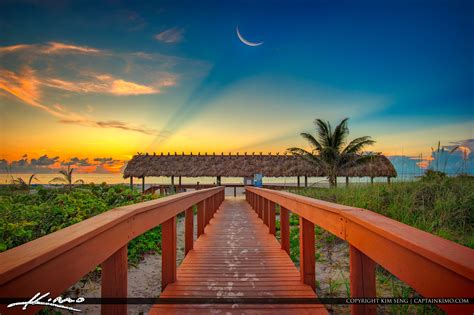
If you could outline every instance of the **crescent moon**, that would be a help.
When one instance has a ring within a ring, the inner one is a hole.
[[[258,46],[262,45],[265,42],[262,42],[254,43],[247,40],[241,35],[239,31],[238,26],[236,28],[237,35],[241,42],[249,46],[255,47]]]

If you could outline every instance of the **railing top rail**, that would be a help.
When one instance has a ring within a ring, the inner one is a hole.
[[[79,248],[83,243],[92,242],[96,236],[103,236],[103,243],[107,244],[107,232],[114,237],[114,244],[106,247],[100,247],[101,253],[92,253],[106,258],[119,248],[126,245],[130,240],[171,218],[195,204],[221,191],[223,186],[182,193],[150,201],[115,208],[78,223],[6,251],[0,254],[0,286],[13,279],[67,252]],[[83,248],[81,253],[87,253],[87,249]]]
[[[377,256],[375,251],[390,251],[390,248],[375,248],[370,245],[373,237],[380,237],[396,244],[400,247],[406,249],[431,262],[437,264],[470,280],[474,281],[474,250],[407,225],[369,210],[342,205],[298,195],[291,193],[247,186],[247,190],[272,201],[316,224],[364,251],[367,256],[372,257]],[[393,261],[400,258],[392,257]]]

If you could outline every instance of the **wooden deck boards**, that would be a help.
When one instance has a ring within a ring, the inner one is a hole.
[[[311,287],[301,283],[299,272],[274,236],[269,233],[268,228],[244,200],[231,198],[224,201],[206,228],[204,234],[194,243],[194,249],[189,252],[177,270],[177,281],[167,286],[159,298],[232,298],[236,299],[257,298],[312,298],[317,296]],[[313,304],[249,304],[246,299],[244,304],[157,304],[152,307],[150,314],[184,314],[188,313],[199,314],[211,311],[222,312],[229,314],[235,313],[256,314],[328,314],[323,305]]]

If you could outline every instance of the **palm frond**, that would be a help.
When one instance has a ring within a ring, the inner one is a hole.
[[[85,180],[79,179],[75,181],[74,184],[78,184],[78,183],[82,184],[86,183],[83,181]]]
[[[376,141],[372,140],[370,136],[363,136],[365,137],[360,137],[355,139],[350,142],[342,152],[343,156],[345,154],[354,154],[358,153],[365,147],[374,144],[375,142]]]
[[[332,143],[333,147],[339,150],[344,143],[347,136],[349,132],[349,130],[347,126],[347,122],[349,118],[344,118],[336,127],[333,134],[332,135]]]
[[[317,128],[317,130],[319,141],[323,146],[331,146],[331,127],[329,122],[326,122],[320,119],[316,119],[314,122]]]
[[[310,143],[310,144],[315,150],[320,151],[322,150],[322,146],[321,145],[311,134],[307,133],[301,133],[300,135]]]
[[[66,179],[62,177],[56,177],[52,179],[48,182],[51,183],[67,183]]]
[[[458,145],[457,145],[448,152],[451,154],[457,150],[458,150],[460,146]]]
[[[293,154],[299,156],[303,158],[309,162],[319,167],[324,167],[326,166],[323,160],[322,160],[317,156],[303,149],[295,147],[291,147],[293,148],[289,148],[286,150]]]
[[[339,166],[342,168],[352,167],[361,165],[372,162],[377,155],[378,154],[369,153],[371,154],[359,155],[353,154],[351,158],[345,161],[345,163]]]
[[[28,186],[30,186],[33,180],[37,180],[38,181],[37,177],[36,179],[36,174],[32,174],[29,179],[28,184]]]

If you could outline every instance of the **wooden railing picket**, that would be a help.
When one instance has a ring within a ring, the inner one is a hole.
[[[192,206],[185,210],[185,255],[187,255],[190,250],[193,249],[194,235],[194,211],[193,206]]]
[[[262,220],[264,224],[268,226],[268,200],[264,198],[263,197],[262,214]]]
[[[258,197],[258,215],[259,213],[258,217],[262,219],[263,217],[263,197],[259,196]]]
[[[286,251],[289,256],[290,252],[290,240],[289,219],[289,211],[285,208],[282,206],[280,206],[280,230],[281,248]]]
[[[161,290],[163,291],[167,285],[176,281],[176,216],[162,223],[162,283]]]
[[[350,245],[350,289],[351,297],[376,297],[376,263],[370,258],[360,251],[355,246]],[[377,314],[377,308],[375,304],[353,304],[351,307],[351,314]]]
[[[101,297],[106,298],[126,298],[127,296],[128,267],[127,246],[123,246],[101,264],[102,269],[101,278]],[[101,308],[101,314],[108,314],[127,315],[127,304],[103,304]]]
[[[269,212],[268,219],[269,233],[275,235],[276,235],[276,221],[275,204],[274,202],[269,200],[268,202],[269,206],[269,209],[268,214]]]
[[[205,199],[197,204],[197,237],[198,237],[204,233],[205,221]]]
[[[306,219],[302,217],[300,217],[299,225],[300,229],[300,242],[299,240],[300,248],[300,277],[302,282],[312,287],[315,292],[315,241],[314,224]]]

